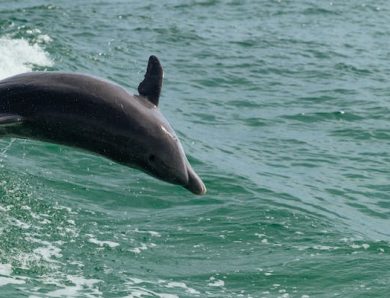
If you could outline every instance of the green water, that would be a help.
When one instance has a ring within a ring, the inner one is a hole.
[[[179,187],[163,183],[140,172],[75,149],[28,140],[4,139],[0,141],[0,297],[336,297],[387,297],[390,289],[390,127],[390,7],[388,1],[230,1],[226,0],[150,1],[98,0],[16,1],[2,0],[0,4],[0,77],[30,70],[55,70],[85,72],[113,80],[134,93],[143,76],[149,54],[157,55],[163,64],[165,76],[160,108],[177,132],[194,167],[207,185],[208,194],[200,198]]]

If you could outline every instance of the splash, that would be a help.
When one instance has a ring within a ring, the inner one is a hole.
[[[27,72],[32,70],[34,66],[49,67],[53,65],[53,62],[48,55],[41,46],[39,42],[35,43],[30,43],[24,39],[13,39],[7,36],[2,36],[4,37],[0,37],[0,79],[20,73]]]

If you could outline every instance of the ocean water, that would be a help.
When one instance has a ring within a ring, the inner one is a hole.
[[[90,153],[54,144],[18,139],[0,139],[0,297],[309,297],[387,297],[390,289],[390,9],[388,1],[298,1],[176,0],[158,1],[93,0],[19,1],[1,0],[0,5],[0,78],[31,70],[56,70],[88,73],[113,80],[134,93],[143,77],[149,55],[157,55],[163,64],[165,76],[160,108],[177,132],[193,166],[207,185],[208,193],[201,197]]]

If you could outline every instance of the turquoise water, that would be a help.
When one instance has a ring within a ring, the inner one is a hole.
[[[160,107],[178,134],[191,162],[208,187],[208,194],[200,198],[179,187],[161,182],[140,172],[76,149],[29,140],[1,139],[0,147],[0,297],[325,297],[387,297],[390,289],[390,169],[390,7],[386,1],[222,1],[215,0],[191,1],[52,1],[4,1],[0,2],[0,78],[30,70],[55,70],[85,72],[113,80],[134,93],[143,76],[149,54],[158,55],[166,71]]]

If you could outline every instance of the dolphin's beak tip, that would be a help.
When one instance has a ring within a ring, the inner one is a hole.
[[[205,185],[204,184],[203,182],[202,185],[202,189],[200,193],[198,194],[201,195],[205,195],[207,193],[207,189]]]
[[[201,181],[203,180],[199,180],[199,182],[197,186],[197,187],[188,188],[190,191],[196,195],[200,195],[198,196],[205,195],[207,193],[207,189],[203,182]]]
[[[187,183],[183,186],[194,194],[197,195],[202,195],[206,194],[207,190],[207,189],[201,178],[198,176],[189,163],[187,163],[187,170],[188,178]]]
[[[189,184],[186,186],[184,187],[186,188],[194,194],[197,195],[205,195],[207,192],[207,190],[204,184],[201,180],[200,180],[195,183]]]

